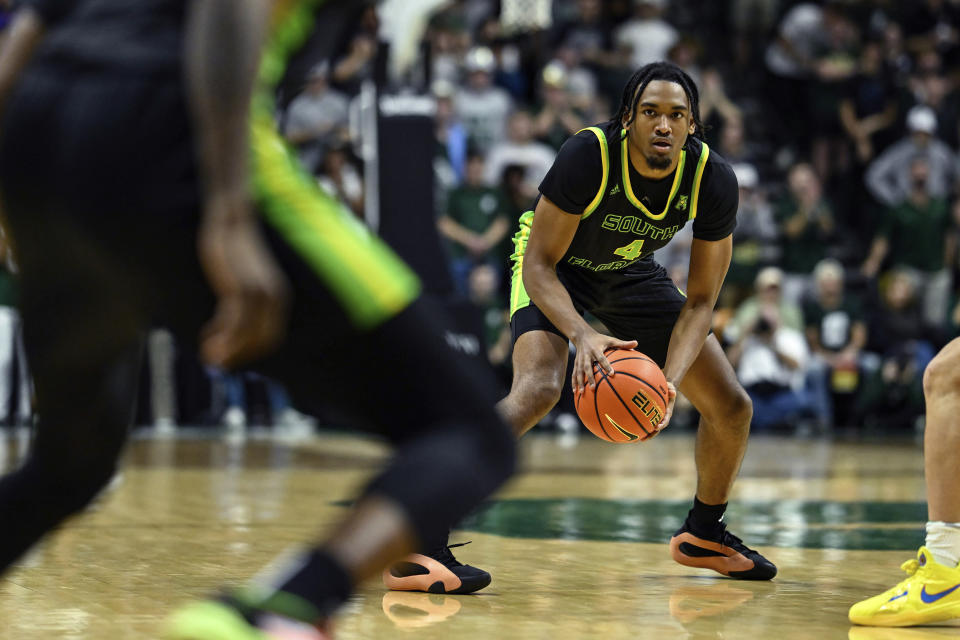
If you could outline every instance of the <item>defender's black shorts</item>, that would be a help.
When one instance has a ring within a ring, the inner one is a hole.
[[[655,360],[660,367],[664,366],[671,333],[687,296],[678,288],[662,266],[649,256],[622,272],[594,273],[572,267],[558,269],[558,277],[569,293],[578,313],[588,312],[604,323],[611,335],[623,340],[638,340],[637,349]],[[564,337],[561,332],[525,294],[519,270],[515,268],[511,300],[518,303],[511,306],[511,327],[514,343],[522,333],[537,330],[549,331]]]

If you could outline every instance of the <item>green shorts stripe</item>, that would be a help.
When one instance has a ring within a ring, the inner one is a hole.
[[[516,250],[511,257],[513,262],[512,269],[510,305],[510,316],[520,309],[530,305],[531,301],[524,287],[522,279],[522,272],[523,258],[529,237],[534,215],[534,211],[527,211],[519,219],[520,230],[514,235],[513,242]]]
[[[252,161],[252,181],[255,199],[266,220],[313,269],[341,304],[346,314],[358,329],[371,329],[398,314],[418,296],[420,289],[418,277],[387,246],[338,202],[319,187],[314,179],[305,172],[278,133],[267,100],[255,101],[251,129]]]

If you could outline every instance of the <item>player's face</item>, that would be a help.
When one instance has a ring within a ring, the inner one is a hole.
[[[688,136],[696,131],[686,93],[680,85],[670,81],[654,80],[647,85],[639,99],[636,109],[636,116],[628,126],[628,139],[632,148],[640,153],[649,168],[656,171],[672,170],[675,166],[681,150]]]

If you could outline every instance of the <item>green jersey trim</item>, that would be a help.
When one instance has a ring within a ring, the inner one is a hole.
[[[266,223],[273,227],[306,262],[339,302],[355,327],[362,330],[372,329],[400,313],[420,294],[420,283],[413,271],[339,202],[322,190],[296,159],[296,155],[279,134],[274,117],[274,87],[282,77],[288,61],[311,33],[315,23],[314,11],[322,2],[318,0],[284,0],[276,5],[270,37],[261,58],[258,87],[253,99],[250,116],[251,180],[254,199]]]
[[[609,149],[605,133],[599,127],[589,127],[583,130],[588,130],[593,132],[599,140],[601,148],[602,172],[602,180],[601,185],[597,194],[593,200],[584,211],[581,219],[586,219],[593,213],[603,200],[608,182],[609,174]]]
[[[675,172],[675,176],[665,208],[660,214],[652,214],[634,194],[630,180],[629,173],[630,164],[629,159],[627,133],[625,129],[620,132],[623,137],[621,145],[622,149],[622,174],[625,193],[631,204],[642,211],[646,216],[654,220],[662,220],[669,211],[673,200],[679,189],[682,179],[686,156],[686,150],[681,150],[678,164]]]
[[[520,309],[532,304],[523,284],[522,278],[523,258],[529,238],[534,216],[534,211],[527,211],[519,219],[519,231],[515,234],[513,239],[515,251],[511,258],[513,262],[512,267],[510,304],[510,318]]]
[[[702,141],[702,149],[694,177],[692,193],[692,204],[690,210],[689,220],[693,220],[697,217],[698,199],[702,176],[710,153],[708,145]]]

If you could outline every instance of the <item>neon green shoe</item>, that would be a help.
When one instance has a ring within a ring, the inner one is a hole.
[[[859,625],[894,627],[926,625],[960,626],[960,568],[951,568],[937,563],[926,547],[920,547],[916,559],[905,562],[901,567],[910,577],[883,593],[853,605],[848,613],[850,621]]]
[[[286,617],[263,611],[243,611],[231,601],[206,600],[190,603],[176,611],[168,618],[163,636],[164,640],[332,640],[332,636],[327,630]]]

